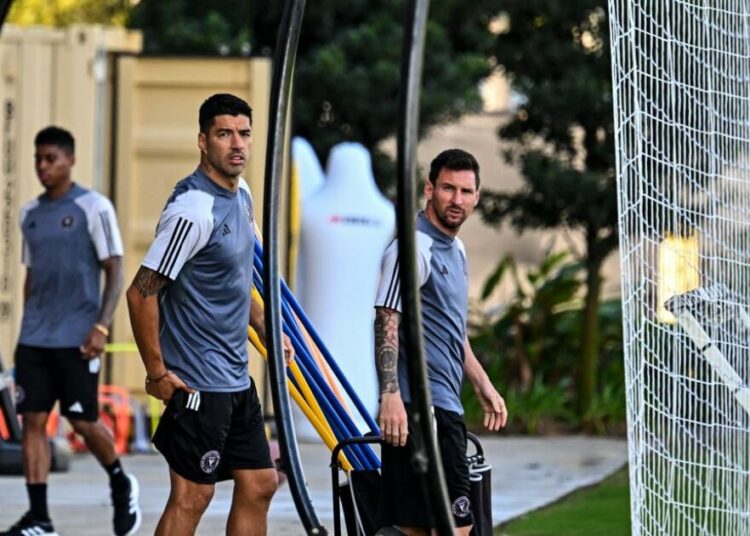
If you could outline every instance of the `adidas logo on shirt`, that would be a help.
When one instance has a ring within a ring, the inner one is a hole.
[[[81,403],[77,401],[75,403],[71,405],[68,409],[68,411],[73,412],[79,413],[83,413],[83,409]]]
[[[222,235],[225,236],[231,233],[231,231],[227,224],[224,224],[222,230]]]

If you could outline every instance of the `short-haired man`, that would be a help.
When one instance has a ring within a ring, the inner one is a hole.
[[[466,252],[457,232],[479,202],[479,165],[472,155],[460,149],[442,151],[432,162],[428,180],[424,185],[425,210],[419,213],[416,224],[418,269],[427,370],[439,446],[457,534],[468,535],[473,523],[466,449],[466,430],[460,398],[460,390],[464,373],[471,382],[484,411],[484,426],[492,432],[506,424],[507,414],[504,402],[473,353],[467,335],[468,285]],[[385,251],[375,306],[376,310],[375,330],[376,366],[380,387],[379,425],[385,442],[382,452],[382,524],[392,526],[409,535],[428,534],[435,524],[410,460],[413,446],[409,434],[411,399],[409,395],[407,365],[400,339],[399,325],[401,308],[398,269],[398,245],[395,239]]]
[[[215,482],[232,478],[234,490],[227,526],[228,535],[260,535],[266,533],[267,511],[278,482],[265,434],[262,414],[254,383],[248,374],[247,333],[248,320],[264,340],[263,307],[250,298],[253,281],[254,220],[251,193],[241,174],[245,168],[252,137],[252,111],[245,101],[230,94],[215,94],[200,106],[198,142],[201,162],[195,171],[176,185],[160,217],[155,238],[127,294],[132,327],[146,370],[146,392],[168,404],[153,440],[170,466],[171,493],[155,532],[159,535],[193,534],[214,493]],[[285,338],[285,354],[290,358],[291,346]]]
[[[114,513],[114,532],[118,535],[134,534],[140,525],[141,515],[138,505],[138,483],[132,475],[125,474],[115,450],[112,435],[98,420],[98,384],[100,361],[116,305],[122,289],[122,245],[114,209],[109,200],[100,194],[77,185],[71,180],[71,170],[75,163],[75,144],[73,136],[62,128],[51,126],[40,131],[35,138],[35,170],[45,192],[22,207],[23,262],[27,268],[24,292],[24,313],[15,359],[17,412],[23,416],[23,450],[24,470],[31,509],[3,535],[55,534],[48,512],[46,483],[50,465],[50,454],[46,431],[47,420],[55,402],[59,400],[60,410],[109,474]],[[100,294],[100,276],[103,269],[105,276],[104,291]]]

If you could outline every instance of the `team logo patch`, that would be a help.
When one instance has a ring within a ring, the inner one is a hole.
[[[454,501],[451,508],[454,515],[458,517],[464,518],[470,515],[470,499],[465,496],[461,496]]]
[[[67,215],[62,218],[61,223],[62,228],[66,229],[72,227],[75,221],[74,217],[70,215]]]
[[[15,385],[15,400],[16,404],[19,404],[23,402],[25,398],[25,392],[23,388],[19,385]]]
[[[221,457],[219,452],[215,450],[212,450],[205,453],[202,457],[200,461],[200,465],[203,472],[207,474],[213,473],[217,468],[220,462]]]

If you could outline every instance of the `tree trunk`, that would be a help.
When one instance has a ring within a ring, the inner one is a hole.
[[[578,401],[581,414],[585,413],[589,408],[596,391],[599,363],[599,307],[601,287],[600,271],[602,263],[594,251],[589,247],[589,255],[586,261],[586,292],[583,311],[583,327],[581,335],[581,359],[578,378]]]
[[[514,343],[517,369],[520,391],[524,393],[528,392],[533,380],[533,371],[526,353],[526,346],[524,342],[524,327],[520,319],[517,318],[514,339]]]

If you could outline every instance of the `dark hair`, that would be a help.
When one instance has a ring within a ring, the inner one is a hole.
[[[74,138],[70,132],[62,128],[55,126],[48,126],[37,133],[34,142],[35,145],[53,145],[60,148],[70,155],[75,154],[75,142]]]
[[[199,110],[199,124],[200,132],[207,134],[212,125],[215,117],[221,115],[230,115],[234,116],[243,115],[247,116],[250,120],[252,126],[252,110],[248,103],[242,99],[233,95],[224,93],[213,95],[204,101]]]
[[[435,185],[441,170],[446,169],[456,171],[470,170],[474,172],[475,176],[475,183],[477,190],[480,185],[480,170],[479,165],[475,157],[471,154],[461,149],[454,148],[443,151],[434,158],[430,165],[429,179],[432,184]]]

